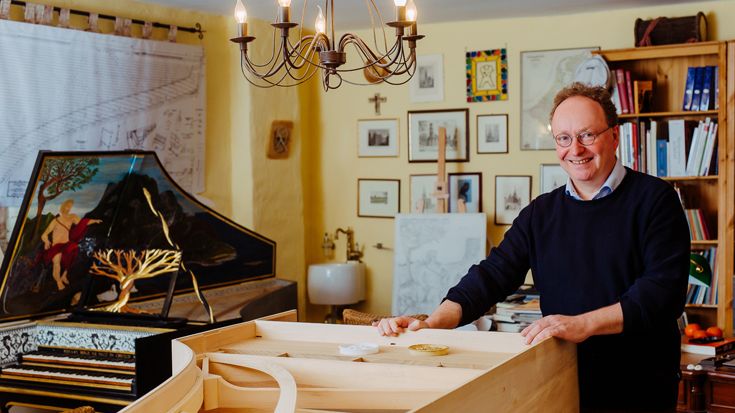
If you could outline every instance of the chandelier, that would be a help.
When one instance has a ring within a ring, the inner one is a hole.
[[[417,11],[413,0],[395,0],[396,20],[384,23],[374,0],[366,0],[372,24],[372,49],[365,40],[352,33],[346,33],[338,39],[335,34],[334,0],[325,0],[325,10],[319,6],[313,34],[304,34],[300,28],[294,44],[289,33],[300,25],[291,21],[290,13],[291,0],[278,0],[278,12],[273,27],[273,44],[271,57],[263,62],[256,63],[251,60],[247,47],[256,37],[248,35],[247,12],[241,0],[237,0],[235,15],[238,25],[238,37],[230,39],[241,46],[241,70],[245,78],[252,84],[259,87],[295,86],[307,81],[319,71],[325,91],[338,88],[344,82],[352,84],[370,84],[383,82],[398,85],[408,82],[414,74],[416,65],[415,43],[425,36],[418,34],[416,19]],[[359,63],[351,67],[344,66],[347,61],[347,50],[351,47],[359,58]],[[349,72],[362,72],[366,80],[360,82],[342,77]],[[389,49],[385,26],[395,29],[395,41]],[[303,18],[308,0],[304,0],[301,23],[303,29]],[[375,26],[376,20],[380,22],[381,36]],[[329,26],[329,35],[325,30]],[[325,19],[324,10],[328,13]]]

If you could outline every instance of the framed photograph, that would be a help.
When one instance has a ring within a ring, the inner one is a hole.
[[[567,173],[564,170],[560,164],[541,164],[540,175],[540,194],[546,193],[566,184],[568,177]]]
[[[398,144],[399,136],[399,123],[398,119],[367,119],[365,120],[358,120],[358,157],[397,157],[399,154]]]
[[[469,132],[468,127],[469,109],[450,109],[443,110],[408,111],[409,149],[409,162],[436,162],[438,157],[438,139],[439,128],[445,128],[446,132],[445,161],[450,162],[465,162],[469,160]]]
[[[400,180],[394,179],[358,179],[358,217],[365,217],[394,218],[397,213],[400,212]]]
[[[477,115],[477,152],[481,154],[486,153],[508,153],[508,114],[497,114],[495,115]]]
[[[508,73],[506,48],[500,49],[466,52],[466,78],[467,102],[477,102],[503,100],[508,100]]]
[[[482,212],[482,182],[481,173],[448,173],[448,189],[449,195],[448,212],[466,212],[475,213]]]
[[[496,188],[495,195],[495,225],[507,225],[512,224],[513,220],[517,217],[520,211],[530,203],[531,193],[531,176],[504,176],[500,175],[495,177],[495,184]]]
[[[436,212],[436,199],[432,195],[435,191],[437,175],[435,174],[417,174],[409,176],[410,194],[410,213],[431,213]]]
[[[439,102],[444,100],[444,87],[443,64],[443,59],[441,54],[431,55],[417,56],[415,76],[409,81],[409,95],[411,103],[428,102]]]
[[[599,47],[533,51],[521,52],[521,150],[554,150],[554,142],[549,131],[549,115],[556,93],[565,86],[574,81],[575,72],[578,66],[586,61],[591,55],[591,50],[599,50]]]

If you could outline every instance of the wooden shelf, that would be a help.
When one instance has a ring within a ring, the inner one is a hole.
[[[706,42],[668,45],[651,47],[646,47],[606,50],[592,51],[593,54],[597,54],[603,56],[608,62],[612,62],[647,59],[674,58],[679,58],[689,56],[697,56],[709,54],[717,55],[720,51],[721,43],[716,41],[711,42]]]
[[[670,177],[661,177],[663,180],[671,182],[686,181],[712,181],[716,183],[718,179],[718,175],[709,175],[707,176],[692,176]]]
[[[718,309],[718,305],[706,304],[686,304],[685,308],[690,309],[713,310],[717,310]]]
[[[692,240],[690,241],[692,246],[717,246],[718,244],[718,240]]]
[[[712,116],[716,117],[719,113],[719,110],[711,110],[707,111],[683,111],[661,112],[640,113],[634,114],[622,114],[618,115],[618,119],[624,119],[639,118],[643,117],[647,118],[656,117],[693,117]]]

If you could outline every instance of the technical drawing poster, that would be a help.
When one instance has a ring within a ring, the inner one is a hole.
[[[169,173],[187,191],[195,193],[204,191],[205,109],[205,60],[202,47],[108,35],[4,20],[0,20],[0,153],[0,205],[16,210],[22,200],[38,150],[114,150],[137,149],[155,150]]]

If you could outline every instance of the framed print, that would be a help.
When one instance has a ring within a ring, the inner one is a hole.
[[[398,119],[369,119],[364,120],[358,120],[358,157],[397,157],[399,154],[398,143],[399,135]]]
[[[488,153],[508,153],[508,114],[498,114],[496,115],[477,115],[477,151],[479,154]]]
[[[436,212],[436,199],[432,195],[436,189],[436,174],[417,174],[409,176],[410,194],[410,213],[429,213]]]
[[[567,173],[564,170],[560,164],[541,164],[540,177],[540,194],[546,193],[566,184],[568,177]]]
[[[394,179],[358,179],[358,217],[369,217],[392,218],[400,211],[400,180]]]
[[[574,80],[576,68],[590,57],[592,50],[599,50],[599,47],[533,51],[521,52],[521,150],[554,150],[554,143],[549,130],[549,115],[556,93]]]
[[[521,210],[530,203],[531,187],[531,176],[504,176],[500,175],[495,177],[495,224],[500,225],[509,225],[518,215]]]
[[[409,82],[409,95],[411,103],[428,102],[439,102],[444,100],[444,91],[443,60],[441,54],[431,55],[417,56],[416,61],[416,69],[415,74]]]
[[[438,155],[438,136],[439,128],[444,127],[446,131],[445,161],[450,162],[465,162],[469,160],[469,152],[468,148],[469,138],[468,122],[469,114],[469,109],[452,109],[444,110],[408,111],[409,149],[409,162],[436,162]]]
[[[449,195],[448,212],[464,212],[475,213],[482,212],[482,184],[481,173],[448,173],[448,189]]]
[[[500,49],[466,52],[466,78],[467,102],[477,102],[501,100],[508,100],[508,74],[506,49]]]

